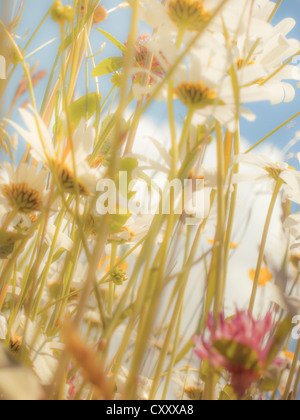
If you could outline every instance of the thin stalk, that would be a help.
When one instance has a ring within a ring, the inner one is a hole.
[[[276,202],[280,189],[282,185],[283,181],[279,178],[276,183],[276,184],[271,200],[264,228],[259,254],[255,275],[251,296],[250,300],[249,309],[252,312],[254,308],[255,301],[259,283],[259,279],[261,271],[267,239],[271,221]]]
[[[115,290],[115,284],[111,281],[109,284],[109,295],[108,306],[107,313],[108,311],[108,316],[110,316],[112,315],[113,305]],[[112,268],[116,266],[115,265],[117,252],[117,242],[113,242],[112,245],[111,256],[110,265],[110,269],[114,269]]]
[[[217,198],[218,210],[217,233],[216,235],[217,245],[217,276],[214,307],[214,320],[217,324],[219,318],[219,314],[222,312],[223,306],[223,290],[226,288],[224,283],[225,279],[224,248],[225,222],[225,194],[224,196],[225,184],[224,174],[225,168],[223,142],[223,133],[222,126],[217,121],[216,128],[217,156],[218,171],[217,190],[218,194]]]
[[[294,356],[291,368],[289,374],[282,400],[287,400],[289,396],[293,380],[294,380],[294,376],[297,370],[297,366],[299,361],[300,349],[300,339],[298,339]]]
[[[263,138],[249,149],[244,153],[249,153],[269,138],[279,130],[288,124],[300,115],[300,112],[298,112],[286,121],[280,125],[275,129]]]

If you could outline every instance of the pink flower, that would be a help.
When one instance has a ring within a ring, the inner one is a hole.
[[[224,316],[220,316],[220,322],[215,326],[212,316],[209,316],[207,325],[210,332],[210,336],[206,341],[203,335],[194,337],[194,342],[196,347],[195,351],[199,358],[203,360],[209,360],[212,366],[216,368],[222,367],[226,369],[231,376],[231,386],[233,387],[238,398],[241,399],[252,384],[259,379],[266,365],[267,358],[272,342],[269,335],[272,329],[272,316],[269,312],[264,319],[256,321],[250,312],[239,312],[232,318],[224,320]]]
[[[147,69],[147,60],[149,49],[148,51],[147,43],[149,42],[150,36],[149,34],[143,34],[139,36],[137,41],[135,45],[135,55],[136,65],[142,69]],[[152,58],[151,65],[150,73],[148,82],[151,86],[155,81],[154,77],[158,79],[162,79],[166,75],[165,71],[157,57],[153,54]],[[133,77],[133,82],[141,82],[143,74],[141,71],[139,74],[138,69]],[[164,62],[165,66],[169,66],[167,60],[160,51],[161,58]],[[124,45],[127,46],[127,40]]]

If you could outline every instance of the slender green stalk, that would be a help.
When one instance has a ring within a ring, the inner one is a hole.
[[[217,233],[216,237],[217,243],[216,245],[217,249],[217,276],[214,307],[214,319],[217,324],[219,316],[223,309],[223,292],[225,288],[224,281],[225,281],[224,248],[225,224],[225,199],[224,195],[225,187],[225,164],[224,160],[223,137],[222,126],[217,122],[216,127],[217,157],[218,169],[217,194],[218,192],[218,210]]]
[[[297,371],[297,367],[299,363],[300,349],[300,339],[298,339],[294,356],[291,368],[289,374],[288,379],[286,384],[285,389],[282,400],[287,400],[289,396],[291,390],[292,384],[295,378],[295,375]]]
[[[265,141],[282,128],[288,124],[300,115],[300,112],[298,112],[286,121],[280,125],[275,129],[267,135],[254,145],[245,152],[245,153],[249,153]]]
[[[249,310],[252,312],[254,308],[255,301],[259,283],[259,279],[261,271],[267,239],[269,231],[271,221],[276,202],[278,194],[282,185],[283,181],[279,178],[276,183],[274,191],[271,200],[264,228],[259,254],[255,275],[251,296],[249,306]]]

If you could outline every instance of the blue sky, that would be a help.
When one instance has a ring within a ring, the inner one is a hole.
[[[255,123],[249,123],[242,119],[241,125],[242,133],[252,145],[294,114],[300,110],[300,89],[297,89],[297,97],[292,103],[273,106],[267,103],[262,103],[250,106],[257,116]],[[24,40],[27,32],[31,33],[52,4],[54,0],[28,0],[24,16],[18,34]],[[125,43],[130,23],[130,11],[123,9],[110,14],[108,19],[101,24],[101,28],[110,32],[121,41]],[[59,42],[58,40],[30,58],[29,62],[33,64],[38,61],[40,69],[51,70]],[[58,25],[49,18],[28,50],[29,53],[53,38],[59,38]],[[294,123],[282,129],[272,137],[269,141],[281,148],[293,137],[296,130],[300,130],[300,116]],[[286,17],[295,17],[300,16],[300,0],[284,0],[274,20],[275,23]],[[158,124],[167,117],[165,105],[156,104],[148,111]],[[7,108],[16,89],[21,74],[21,68],[12,80],[5,99],[5,103]],[[91,39],[94,53],[96,53],[105,39],[100,33],[93,29]],[[108,56],[119,55],[119,51],[108,42],[107,46],[101,56],[96,57],[96,62]],[[37,100],[40,104],[47,80],[46,78],[36,90]],[[100,3],[109,9],[119,4],[122,0],[104,0]],[[100,78],[100,90],[106,92],[109,88],[109,78]],[[300,21],[289,36],[300,39]],[[84,77],[82,78],[82,91],[77,94],[84,93]],[[94,90],[94,83],[91,78],[90,91]],[[18,104],[22,104],[26,99],[24,95]],[[13,118],[18,120],[18,116],[14,113]],[[0,0],[0,6],[3,2],[9,0]],[[10,0],[11,5],[15,2]]]

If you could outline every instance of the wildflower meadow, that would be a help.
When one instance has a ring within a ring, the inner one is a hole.
[[[299,124],[300,106],[300,1],[291,0],[0,0],[0,400],[96,400],[108,403],[106,414],[130,414],[137,418],[143,400],[176,401],[176,405],[152,405],[149,414],[197,414],[196,401],[298,400],[300,396],[300,132]]]

